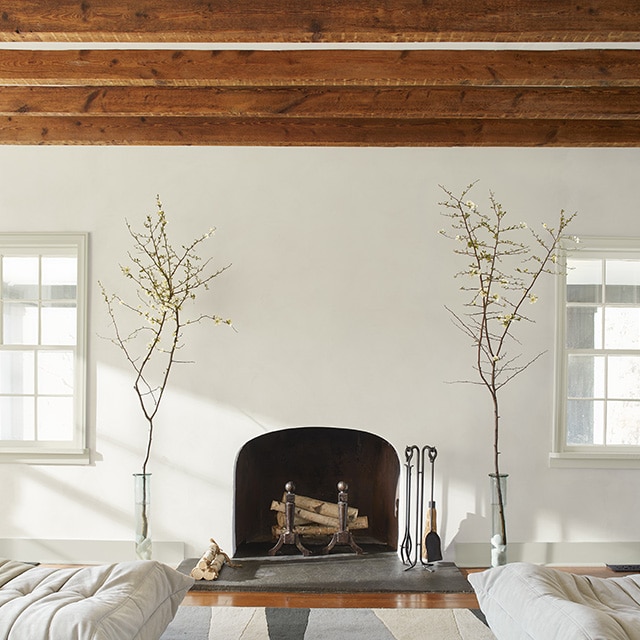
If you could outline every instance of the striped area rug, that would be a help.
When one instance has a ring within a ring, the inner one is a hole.
[[[377,609],[277,608],[181,606],[175,618],[160,640],[385,640],[496,640],[487,626],[469,609]]]

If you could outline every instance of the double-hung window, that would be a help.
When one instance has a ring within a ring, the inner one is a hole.
[[[640,240],[591,238],[583,240],[565,254],[566,269],[559,286],[557,418],[556,440],[550,463],[555,466],[640,466]]]
[[[85,431],[85,351],[87,234],[0,234],[0,460],[60,463],[88,461]]]

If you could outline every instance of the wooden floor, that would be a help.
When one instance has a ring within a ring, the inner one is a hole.
[[[318,608],[478,608],[478,603],[474,593],[369,593],[347,594],[312,594],[265,592],[202,592],[188,592],[182,604],[193,606],[220,606]],[[575,573],[600,577],[612,577],[626,574],[615,573],[602,565],[595,567],[553,567]],[[482,569],[460,569],[466,575],[473,571],[478,571]]]

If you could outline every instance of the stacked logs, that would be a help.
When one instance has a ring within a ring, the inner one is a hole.
[[[233,563],[227,554],[223,552],[213,538],[211,538],[209,547],[202,556],[190,573],[191,577],[197,580],[216,580],[222,567],[226,563],[232,567],[237,567],[240,565]]]
[[[337,503],[332,503],[304,496],[295,495],[295,509],[294,532],[303,535],[312,536],[331,535],[339,529],[339,507]],[[277,524],[272,527],[272,534],[275,539],[285,530],[285,508],[286,492],[280,501],[274,500],[271,504],[271,510],[276,512]],[[359,515],[357,507],[348,507],[347,514],[347,525],[349,530],[364,529],[368,528],[368,517]]]

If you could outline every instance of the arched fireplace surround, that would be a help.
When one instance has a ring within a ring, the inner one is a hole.
[[[348,483],[349,504],[358,508],[360,515],[367,515],[369,522],[368,530],[353,530],[354,538],[361,544],[381,544],[392,550],[397,549],[398,539],[397,495],[400,465],[397,453],[391,444],[377,435],[364,431],[331,427],[298,427],[266,433],[247,442],[238,453],[235,474],[235,536],[236,554],[244,548],[266,546],[275,541],[272,535],[272,527],[275,523],[275,513],[270,510],[271,502],[282,498],[285,483],[292,480],[296,486],[296,493],[331,502],[337,502],[337,483],[342,480]]]

